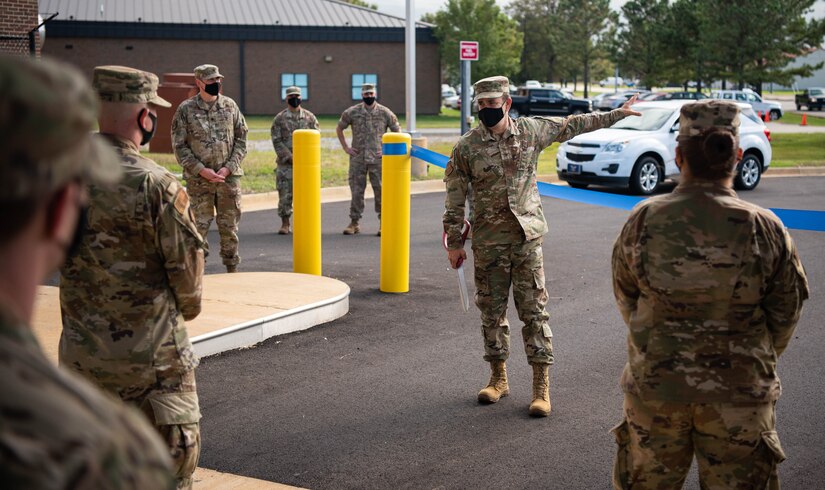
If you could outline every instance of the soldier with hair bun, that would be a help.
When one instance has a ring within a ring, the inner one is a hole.
[[[785,459],[775,426],[775,403],[781,392],[776,362],[788,345],[808,295],[807,278],[791,236],[774,213],[739,199],[733,189],[733,176],[743,151],[738,147],[739,109],[735,103],[714,100],[683,105],[675,160],[681,171],[681,181],[672,194],[651,198],[635,206],[614,245],[612,262],[614,293],[620,311],[628,328],[628,360],[620,381],[624,394],[624,421],[612,430],[619,447],[613,471],[614,489],[681,488],[695,455],[701,488],[779,489],[777,465]]]

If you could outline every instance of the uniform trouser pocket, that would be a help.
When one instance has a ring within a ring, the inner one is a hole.
[[[777,432],[774,430],[761,432],[761,447],[760,455],[754,464],[755,474],[754,488],[773,490],[779,490],[780,486],[778,476],[778,464],[784,461],[786,457],[779,440]]]
[[[629,447],[630,437],[627,419],[622,421],[609,432],[615,436],[617,447],[617,451],[614,463],[612,478],[613,488],[617,490],[624,490],[630,488],[630,477],[631,465]]]

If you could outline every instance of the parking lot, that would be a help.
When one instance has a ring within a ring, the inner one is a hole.
[[[352,288],[350,313],[342,319],[307,331],[272,339],[256,347],[203,359],[197,375],[203,413],[203,467],[310,488],[505,488],[608,489],[614,445],[608,430],[620,420],[621,394],[616,381],[626,358],[625,328],[614,305],[610,283],[610,249],[626,212],[545,198],[542,202],[551,228],[544,245],[556,361],[551,377],[552,415],[547,419],[531,419],[525,411],[530,397],[530,371],[518,342],[520,323],[509,308],[515,346],[509,364],[512,395],[493,406],[479,406],[474,398],[488,378],[475,306],[466,314],[460,310],[455,272],[448,270],[440,239],[444,194],[436,193],[412,197],[410,294],[392,295],[378,292],[380,240],[371,233],[378,226],[374,214],[366,214],[364,234],[348,237],[339,234],[346,223],[348,202],[323,205],[324,274],[345,281]],[[825,313],[821,298],[825,274],[825,234],[793,231],[811,282],[811,296],[794,339],[779,363],[784,395],[777,404],[779,436],[789,459],[779,467],[783,486],[794,489],[819,488],[825,476],[825,420],[822,416],[825,333],[819,326]],[[245,213],[241,226],[241,252],[245,271],[291,271],[291,237],[275,236],[276,212]],[[741,196],[766,207],[825,210],[825,177],[766,178],[757,190]],[[217,259],[210,257],[207,273],[223,271]],[[686,488],[699,488],[693,475]],[[209,240],[217,244],[217,232],[211,231]]]

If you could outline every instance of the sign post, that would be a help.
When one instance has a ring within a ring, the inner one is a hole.
[[[469,129],[471,110],[471,99],[469,95],[470,89],[471,71],[470,62],[479,60],[479,49],[478,42],[474,41],[460,41],[459,45],[460,51],[461,73],[461,134],[466,133]]]

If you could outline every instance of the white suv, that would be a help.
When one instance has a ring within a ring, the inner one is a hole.
[[[639,102],[632,107],[643,115],[624,118],[611,127],[579,135],[560,145],[557,153],[556,170],[560,179],[577,188],[585,188],[592,184],[616,187],[628,187],[637,194],[648,195],[654,193],[665,179],[678,180],[679,171],[675,163],[676,137],[678,133],[680,108],[691,100]],[[772,155],[770,132],[749,105],[740,103],[740,143],[744,156],[737,166],[734,183],[736,188],[742,190],[753,190],[758,184],[762,175],[769,167]]]
[[[727,100],[746,103],[752,106],[753,110],[760,115],[769,114],[770,120],[776,120],[781,118],[784,114],[781,103],[776,101],[763,100],[758,94],[749,89],[742,90],[721,90],[712,92],[712,98]]]

